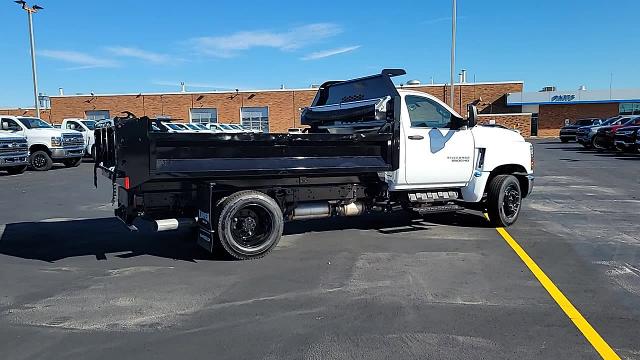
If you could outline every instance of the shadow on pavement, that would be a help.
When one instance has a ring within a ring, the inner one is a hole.
[[[192,262],[200,260],[213,261],[226,261],[230,259],[222,254],[210,254],[196,244],[192,230],[157,233],[142,229],[138,232],[130,232],[115,218],[92,219],[46,222],[28,222],[7,224],[0,238],[0,254],[21,258],[51,262],[73,257],[95,256],[96,260],[106,260],[108,253],[120,258],[128,258],[146,255]],[[285,225],[284,235],[352,229],[375,230],[382,234],[388,235],[416,231],[423,231],[435,226],[442,225],[461,227],[486,228],[491,226],[480,214],[464,212],[459,213],[437,214],[421,217],[401,211],[388,214],[379,214],[350,218],[337,218],[290,222]]]
[[[185,232],[177,232],[157,233],[141,231],[137,232],[130,232],[115,218],[92,219],[51,222],[30,222],[7,224],[0,240],[0,254],[23,258],[53,262],[66,258],[84,256],[95,256],[97,260],[107,260],[107,254],[117,254],[116,257],[125,258],[147,255],[193,262],[197,260],[225,260],[221,257],[217,258],[209,254],[198,246],[195,241],[185,241],[194,237]]]
[[[360,230],[375,230],[382,234],[390,235],[394,234],[417,231],[423,231],[438,225],[442,225],[458,227],[485,228],[491,227],[488,221],[479,213],[466,212],[433,214],[421,216],[403,211],[396,211],[391,213],[385,213],[368,215],[350,218],[346,217],[338,217],[327,219],[322,219],[290,222],[285,225],[284,234],[288,235],[301,234],[307,232],[317,232],[343,230],[353,229]]]

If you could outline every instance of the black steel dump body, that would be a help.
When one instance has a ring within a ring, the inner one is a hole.
[[[251,133],[239,134],[211,133],[167,133],[150,131],[151,119],[143,118],[117,119],[115,127],[96,129],[96,166],[103,169],[113,178],[127,178],[127,188],[133,188],[149,181],[209,180],[222,178],[324,175],[328,176],[377,172],[393,170],[392,132],[360,134],[258,134]]]
[[[96,129],[96,169],[102,169],[111,179],[127,179],[121,183],[128,190],[149,182],[195,181],[222,179],[256,177],[289,177],[318,175],[327,176],[369,174],[397,169],[399,153],[398,141],[399,95],[389,76],[404,74],[404,70],[385,70],[380,74],[352,80],[327,82],[321,86],[311,107],[303,109],[302,124],[310,126],[309,133],[296,134],[216,133],[171,133],[152,130],[153,120],[146,117],[138,118],[131,114],[126,118],[116,118],[113,127]],[[321,128],[358,125],[364,123],[367,130],[343,134],[331,133]]]

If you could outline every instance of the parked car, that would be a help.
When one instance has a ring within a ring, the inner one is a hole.
[[[0,171],[5,171],[12,175],[22,174],[27,168],[29,163],[28,160],[29,155],[28,152],[28,146],[27,139],[23,136],[5,133],[0,130]]]
[[[63,119],[61,126],[62,129],[74,130],[79,132],[83,135],[85,142],[85,155],[91,156],[91,158],[95,158],[95,140],[94,131],[96,127],[96,121],[78,118],[69,118],[67,119]]]
[[[220,133],[240,133],[244,132],[243,130],[239,130],[233,127],[229,124],[215,123],[209,123],[209,128],[215,132]]]
[[[604,120],[601,124],[597,125],[581,126],[583,127],[578,128],[576,133],[577,141],[586,148],[593,148],[593,141],[597,132],[601,127],[606,126],[620,124],[621,120],[624,116],[618,115]]]
[[[638,135],[638,131],[640,130],[640,126],[630,126],[619,128],[616,132],[614,138],[614,144],[617,150],[625,152],[637,152],[639,149],[637,145]]]
[[[48,171],[53,165],[53,163],[62,163],[68,167],[74,167],[80,164],[85,151],[85,141],[83,135],[79,132],[74,130],[60,129],[56,129],[50,124],[38,118],[32,117],[1,116],[1,128],[3,132],[18,136],[26,136],[29,148],[29,161],[30,165],[34,170],[41,171]]]
[[[618,124],[601,127],[597,132],[593,140],[594,147],[598,150],[610,150],[615,149],[614,138],[616,133],[619,129],[627,126],[640,125],[640,115],[634,115],[632,116],[625,116],[621,118]]]
[[[211,132],[209,128],[207,128],[204,124],[198,123],[190,123],[186,124],[183,125],[187,126],[190,129],[197,132]]]
[[[577,120],[573,123],[572,123],[561,128],[559,135],[561,142],[565,143],[571,141],[577,141],[577,131],[580,127],[587,126],[598,125],[602,124],[602,120],[599,118],[587,118],[585,119],[581,119]]]

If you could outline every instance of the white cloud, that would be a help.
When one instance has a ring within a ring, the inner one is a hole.
[[[45,57],[63,61],[77,65],[66,69],[71,70],[97,68],[117,67],[118,63],[110,59],[97,57],[84,53],[75,51],[55,50],[38,50],[38,55]]]
[[[353,51],[361,47],[359,44],[355,46],[351,46],[332,49],[325,50],[311,53],[301,58],[303,60],[314,60],[328,57]]]
[[[232,57],[236,55],[241,51],[256,47],[268,47],[283,50],[294,50],[319,41],[339,34],[342,30],[338,25],[329,23],[317,23],[293,28],[287,31],[281,32],[263,31],[265,30],[253,31],[243,31],[224,36],[202,37],[195,38],[190,41],[195,50],[203,54],[218,57]]]
[[[115,47],[108,47],[105,49],[114,55],[122,57],[128,57],[135,58],[143,60],[154,63],[166,63],[172,60],[172,57],[166,54],[157,53],[148,51],[133,47],[113,46]]]

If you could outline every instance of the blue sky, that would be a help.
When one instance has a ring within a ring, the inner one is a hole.
[[[110,0],[85,2],[38,0],[45,9],[34,16],[40,91],[54,96],[62,86],[67,94],[86,93],[177,91],[182,80],[190,91],[225,89],[252,89],[305,87],[331,79],[342,79],[374,73],[385,67],[403,67],[409,72],[401,81],[417,78],[423,81],[447,82],[449,77],[450,37],[450,0],[395,1],[243,1],[207,2]],[[614,88],[640,87],[640,47],[636,45],[640,34],[637,17],[640,12],[640,0],[496,1],[458,0],[458,36],[457,69],[467,68],[469,80],[485,81],[524,80],[527,91],[535,91],[546,85],[556,85],[561,89],[574,89],[583,84],[591,89],[608,87],[612,72]],[[33,105],[26,15],[12,0],[1,0],[0,5],[1,40],[0,73],[4,85],[0,90],[0,107]]]

